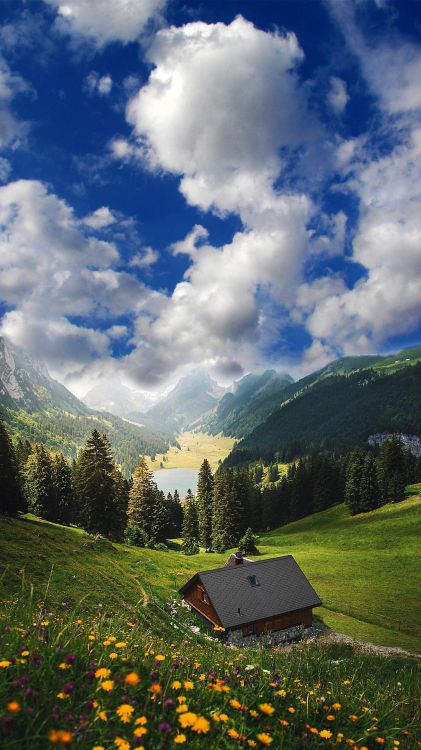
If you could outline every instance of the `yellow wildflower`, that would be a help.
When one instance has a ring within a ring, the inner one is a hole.
[[[11,661],[7,660],[1,660],[0,663],[0,668],[6,668],[10,666],[11,665]]]
[[[63,662],[59,664],[59,668],[63,670],[66,670],[71,668],[71,665],[65,662]]]
[[[136,719],[134,723],[136,724],[134,725],[139,725],[143,726],[143,725],[147,724],[148,719],[144,716],[141,716]]]
[[[249,747],[257,747],[257,743],[253,740],[252,739],[247,741],[249,742],[247,743]]]
[[[239,699],[232,699],[229,701],[232,708],[237,709],[241,709],[242,705],[238,700]]]
[[[159,662],[160,662],[166,659],[165,655],[159,654],[157,656],[156,654],[155,660]]]
[[[295,708],[293,707],[288,707],[288,709],[287,709],[290,714],[294,714],[295,712]]]
[[[177,734],[174,739],[174,743],[178,744],[182,744],[186,742],[186,736],[183,734]]]
[[[160,694],[162,690],[161,685],[157,683],[153,683],[150,687],[149,689],[152,694],[156,695]]]
[[[98,668],[95,673],[95,677],[98,678],[106,678],[110,676],[111,674],[111,670],[107,668],[101,667],[103,668]]]
[[[65,744],[70,744],[72,740],[73,736],[71,732],[66,730],[61,730],[51,729],[48,736],[50,741],[54,744],[58,743]]]
[[[206,718],[202,716],[198,716],[196,720],[192,726],[191,725],[192,730],[199,734],[205,734],[209,732],[210,728],[210,723]]]
[[[123,641],[124,642],[119,642],[115,644],[115,648],[125,648],[127,645],[127,643]]]
[[[198,718],[196,714],[192,712],[187,712],[182,714],[181,714],[178,719],[180,726],[184,729],[188,727],[192,727],[195,723]]]
[[[186,680],[183,684],[184,684],[184,689],[187,690],[193,690],[194,688],[194,683],[191,681]]]
[[[228,729],[227,734],[233,739],[240,739],[241,737],[240,733],[236,730],[232,728],[230,729]]]
[[[7,709],[10,713],[15,714],[20,712],[21,708],[20,704],[18,701],[14,700],[7,704]]]
[[[70,694],[68,693],[63,692],[59,692],[56,697],[62,700],[66,699],[70,697]]]
[[[138,737],[143,736],[147,734],[147,729],[141,725],[134,730],[134,735]]]
[[[326,715],[326,720],[331,721],[335,721],[335,716],[331,714],[327,714],[329,715]]]
[[[254,718],[256,718],[260,715],[259,714],[256,710],[253,709],[249,711],[250,715]]]
[[[309,729],[310,733],[317,735],[318,733],[318,731],[316,727],[311,727],[310,725]]]
[[[124,723],[130,723],[134,709],[134,707],[129,704],[122,704],[115,710],[120,719]]]
[[[109,655],[108,654],[109,658],[114,660],[114,659],[118,658],[118,654],[116,652],[111,652]]]
[[[376,737],[375,740],[376,743],[379,744],[383,744],[385,743],[385,739],[382,737]]]
[[[135,671],[131,672],[126,675],[124,680],[127,685],[133,686],[137,685],[140,681],[140,677]]]
[[[275,710],[273,706],[269,703],[263,703],[258,706],[260,711],[265,714],[269,716],[273,714]]]
[[[332,736],[332,732],[324,729],[319,732],[319,736],[323,739],[330,739]]]
[[[21,656],[26,657],[28,656],[30,652],[27,650],[21,652]]]
[[[105,722],[109,720],[108,719],[106,711],[103,710],[98,713],[98,717],[103,721]]]
[[[339,703],[335,703],[333,704],[332,705],[332,709],[333,709],[337,711],[341,709],[342,707],[343,706]]]
[[[359,721],[358,720],[359,717],[353,714],[350,714],[348,718],[353,722]]]
[[[273,739],[269,734],[265,733],[261,733],[257,735],[257,738],[263,745],[268,746],[273,742]]]
[[[105,750],[104,746],[94,746],[92,750]]]
[[[172,689],[177,690],[179,690],[182,686],[181,682],[178,680],[174,680],[171,685]]]
[[[279,720],[280,725],[284,727],[285,727],[289,726],[289,722],[283,719]]]
[[[130,750],[130,745],[128,741],[122,738],[117,736],[114,740],[114,744],[120,749],[118,750]]]
[[[343,684],[345,685],[349,685],[353,684],[351,682],[351,680],[347,679],[343,681]]]
[[[286,692],[284,689],[281,689],[277,691],[277,695],[282,696],[280,697],[285,697],[287,693]]]
[[[112,680],[105,680],[100,683],[100,686],[104,691],[108,692],[114,689],[114,681]]]
[[[177,702],[181,704],[186,702],[186,697],[183,695],[179,695],[181,696],[177,696]]]
[[[180,704],[176,709],[176,713],[180,713],[178,714],[184,713],[188,711],[188,707],[187,704],[183,703],[184,704]]]

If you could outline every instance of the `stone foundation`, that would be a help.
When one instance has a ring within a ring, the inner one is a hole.
[[[262,634],[252,634],[248,636],[243,636],[241,629],[229,632],[226,639],[227,644],[239,647],[247,647],[260,646],[269,647],[280,644],[284,644],[298,640],[302,638],[305,632],[304,625],[301,624],[285,629]]]

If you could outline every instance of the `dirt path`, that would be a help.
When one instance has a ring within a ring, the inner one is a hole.
[[[319,634],[316,636],[319,643],[329,644],[350,645],[362,652],[387,657],[409,657],[417,659],[421,659],[421,655],[413,653],[399,647],[392,647],[382,646],[358,640],[348,635],[342,634],[326,628],[326,630],[321,630]]]

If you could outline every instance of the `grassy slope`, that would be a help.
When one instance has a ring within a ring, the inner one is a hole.
[[[213,471],[217,468],[218,462],[224,460],[232,449],[235,441],[233,438],[227,437],[221,435],[213,436],[203,433],[183,432],[177,439],[180,446],[181,450],[173,446],[169,450],[165,455],[168,460],[164,462],[162,468],[160,464],[163,460],[163,454],[158,454],[155,461],[148,460],[151,469],[156,470],[163,468],[186,468],[199,469],[205,457],[207,458]]]
[[[419,626],[420,615],[417,582],[417,524],[420,516],[421,500],[415,496],[400,504],[386,506],[372,513],[350,518],[342,505],[261,536],[259,547],[263,557],[292,553],[302,567],[326,606],[320,612],[325,622],[340,631],[374,643],[403,647],[413,651],[420,651]],[[93,542],[81,531],[39,521],[29,518],[22,520],[0,519],[1,540],[0,557],[0,570],[4,569],[2,598],[8,598],[18,590],[23,578],[22,569],[40,593],[45,588],[53,565],[48,595],[51,606],[63,603],[73,608],[85,596],[84,607],[94,607],[101,603],[114,610],[133,611],[138,604],[156,597],[167,599],[175,594],[177,588],[195,571],[219,566],[225,562],[227,555],[201,553],[189,558],[180,553],[175,543],[171,552],[152,551],[111,544],[105,541]]]

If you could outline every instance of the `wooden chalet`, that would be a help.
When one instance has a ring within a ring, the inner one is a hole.
[[[321,606],[321,601],[293,557],[289,555],[260,561],[246,561],[238,554],[230,557],[225,567],[196,573],[179,591],[195,613],[211,625],[221,627],[228,631],[241,630],[244,636],[286,629],[296,625],[303,625],[306,629],[312,625],[312,607]]]

